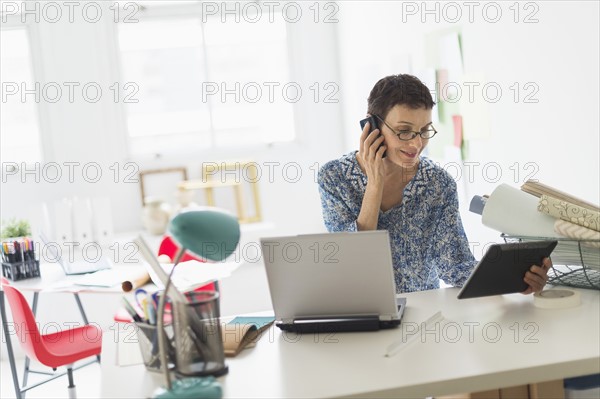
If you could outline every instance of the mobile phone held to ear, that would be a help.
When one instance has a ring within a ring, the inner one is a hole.
[[[370,125],[370,129],[369,133],[376,129],[379,129],[377,121],[377,118],[373,116],[369,116],[369,117],[364,119],[360,121],[361,131],[363,130],[368,121]],[[386,150],[383,154],[383,158],[387,157],[386,156]],[[385,144],[383,142],[380,146],[380,147]],[[381,134],[381,133],[382,132],[378,133]]]

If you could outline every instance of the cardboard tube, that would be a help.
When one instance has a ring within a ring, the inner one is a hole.
[[[129,292],[136,288],[137,288],[150,282],[150,275],[145,270],[144,272],[128,280],[123,281],[122,284],[122,290],[125,292]]]

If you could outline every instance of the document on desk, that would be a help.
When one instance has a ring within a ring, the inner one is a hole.
[[[121,282],[123,273],[118,270],[112,269],[106,269],[84,275],[74,281],[75,285],[83,286],[104,287],[113,287]]]
[[[74,281],[74,285],[84,286],[107,287],[113,287],[122,283],[122,281],[127,280],[138,275],[145,270],[145,266],[139,265],[116,266],[111,269],[102,270],[92,273],[86,274]]]
[[[225,262],[211,263],[201,262],[194,260],[191,260],[179,263],[176,267],[172,277],[172,282],[177,289],[182,292],[205,285],[209,283],[223,279],[230,276],[242,263],[238,262]],[[147,269],[154,284],[161,289],[165,287],[152,268],[148,266]],[[169,274],[173,268],[173,263],[166,263],[161,265],[165,273]]]

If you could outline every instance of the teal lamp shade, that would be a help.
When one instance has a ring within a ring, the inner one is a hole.
[[[216,261],[220,261],[224,260],[236,250],[240,237],[240,228],[239,223],[236,217],[228,213],[216,208],[203,208],[185,211],[180,213],[173,218],[170,223],[169,228],[170,233],[181,246],[186,249],[205,259]]]

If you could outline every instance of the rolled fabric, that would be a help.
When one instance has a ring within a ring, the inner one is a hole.
[[[582,245],[588,246],[596,248],[600,248],[600,232],[592,230],[564,220],[559,219],[555,221],[554,228],[556,232],[567,237],[576,239],[581,240],[598,240],[598,242],[582,242]]]
[[[549,237],[560,237],[562,236],[554,231],[554,224],[555,218],[537,211],[538,198],[521,190],[512,187],[506,184],[500,184],[492,193],[487,200],[482,215],[482,223],[486,226],[509,235],[520,236]]]
[[[600,212],[589,209],[546,195],[541,195],[538,204],[538,211],[568,222],[590,229],[597,231],[600,231]]]

